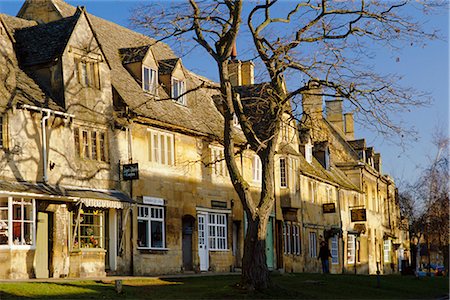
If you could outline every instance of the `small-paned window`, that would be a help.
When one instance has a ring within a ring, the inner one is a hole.
[[[78,81],[82,86],[86,87],[90,87],[100,89],[99,63],[97,61],[89,59],[76,59],[76,64]]]
[[[347,263],[350,264],[354,264],[355,262],[355,235],[351,235],[351,234],[347,236]]]
[[[101,210],[89,208],[80,208],[81,211],[75,211],[72,215],[72,232],[76,233],[73,239],[73,249],[82,248],[103,248],[104,244],[103,237],[104,239],[103,218],[103,211]]]
[[[289,254],[300,255],[301,251],[300,234],[300,226],[294,223],[290,222],[284,222],[283,232],[284,240],[285,251],[284,252],[285,254]]]
[[[306,145],[305,143],[305,158],[307,162],[311,164],[312,163],[313,153],[312,155],[313,151],[313,146],[309,141]]]
[[[287,187],[287,182],[286,163],[286,159],[284,158],[280,158],[280,186],[283,187]]]
[[[332,258],[331,260],[332,264],[337,264],[339,263],[338,242],[338,237],[339,236],[335,235],[331,238],[331,254]]]
[[[311,203],[315,203],[316,193],[316,187],[314,182],[313,181],[309,181],[309,196]]]
[[[215,175],[225,176],[227,175],[227,171],[226,162],[224,156],[224,149],[222,148],[211,146],[211,161],[213,173]]]
[[[104,132],[85,129],[74,127],[74,144],[76,156],[80,158],[88,159],[107,162],[108,157],[107,154],[108,149],[106,143],[106,135]]]
[[[255,155],[253,157],[252,163],[252,167],[253,181],[259,183],[262,181],[262,164],[260,159],[259,156]]]
[[[175,159],[174,155],[175,151],[174,142],[174,135],[169,133],[162,132],[153,130],[149,130],[149,160],[152,162],[163,165],[168,165],[170,166],[175,165]]]
[[[35,218],[36,214],[35,199],[3,197],[0,200],[0,245],[21,246],[35,246],[35,239],[34,235],[36,228]],[[9,209],[13,210],[10,213]]]
[[[310,232],[309,235],[309,251],[310,257],[315,258],[317,257],[317,242],[316,233],[314,232]]]
[[[293,191],[296,191],[298,187],[298,176],[297,172],[298,168],[298,160],[295,158],[290,158],[289,161],[289,177],[291,181]]]
[[[186,95],[184,95],[186,92],[185,81],[179,80],[175,78],[172,78],[172,92],[171,90],[172,95],[172,99],[173,99],[180,104],[185,105],[186,105]]]
[[[222,214],[208,213],[208,245],[210,250],[227,250],[227,219],[226,214]]]
[[[143,90],[155,95],[157,94],[157,85],[158,81],[157,74],[156,70],[153,69],[146,66],[143,66],[142,86]]]
[[[391,242],[390,240],[384,240],[384,263],[389,263],[390,261]]]
[[[138,247],[144,249],[160,249],[165,248],[165,226],[164,207],[154,206],[138,206]]]

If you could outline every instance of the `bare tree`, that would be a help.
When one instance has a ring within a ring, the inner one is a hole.
[[[420,266],[421,249],[427,249],[428,265],[431,261],[430,254],[431,250],[437,250],[441,255],[446,269],[448,270],[449,264],[448,258],[449,252],[449,238],[448,234],[449,226],[449,192],[448,188],[449,176],[449,163],[448,159],[449,141],[448,135],[442,130],[436,129],[433,138],[433,143],[436,152],[434,157],[430,159],[429,165],[424,169],[416,182],[405,187],[400,195],[400,203],[401,211],[404,216],[408,217],[410,224],[410,236],[413,237],[416,267],[416,274]]]
[[[269,271],[266,265],[265,248],[266,225],[274,204],[274,188],[273,184],[275,147],[283,113],[295,106],[302,96],[310,94],[319,94],[324,96],[345,98],[355,111],[359,111],[361,120],[383,133],[399,135],[405,129],[393,121],[390,114],[398,112],[412,105],[420,105],[428,100],[423,93],[401,87],[398,83],[399,77],[395,75],[376,73],[368,63],[373,54],[372,47],[389,47],[394,50],[402,47],[402,43],[419,43],[425,38],[435,38],[435,33],[428,34],[422,31],[420,25],[404,13],[410,1],[310,1],[280,2],[273,0],[243,3],[239,0],[207,1],[190,0],[169,8],[154,4],[141,7],[135,11],[132,20],[134,24],[148,30],[160,39],[176,41],[183,45],[201,46],[215,60],[220,80],[220,94],[224,117],[224,139],[225,157],[232,183],[241,201],[247,216],[248,224],[244,248],[242,282],[244,287],[260,289],[267,288],[270,282]],[[245,108],[247,103],[231,85],[228,68],[233,45],[241,28],[249,30],[251,38],[247,43],[255,53],[256,60],[263,65],[265,85],[254,88],[255,95],[250,97],[257,106],[265,111],[263,123],[254,116],[254,110]],[[236,143],[232,125],[233,115],[237,116],[248,145],[262,160],[262,188],[258,199],[253,199],[248,184],[242,176],[234,160]]]

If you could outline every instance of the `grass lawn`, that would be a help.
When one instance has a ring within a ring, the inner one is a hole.
[[[161,279],[153,278],[124,280],[123,285],[124,294],[118,296],[114,290],[114,282],[76,281],[46,282],[0,282],[0,299],[35,298],[76,299],[410,299],[438,299],[449,295],[449,284],[448,277],[438,277],[417,279],[411,276],[404,277],[396,275],[388,276],[381,276],[381,287],[377,289],[376,276],[338,275],[302,274],[286,274],[272,276],[273,287],[264,293],[243,291],[235,287],[239,280],[239,276],[218,276],[186,277],[175,279]]]

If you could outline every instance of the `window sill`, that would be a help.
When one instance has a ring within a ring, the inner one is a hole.
[[[0,250],[8,250],[6,249],[15,250],[34,250],[37,248],[33,245],[0,245]]]
[[[141,254],[165,254],[171,249],[167,248],[139,248],[139,247],[137,248]]]
[[[207,249],[211,252],[228,252],[231,250],[229,249]]]
[[[72,249],[70,252],[74,253],[79,252],[106,252],[106,250],[102,248],[81,248],[77,249]]]

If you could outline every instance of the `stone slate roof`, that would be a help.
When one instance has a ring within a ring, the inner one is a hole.
[[[300,171],[303,175],[308,176],[319,178],[324,180],[341,186],[350,190],[359,191],[359,188],[352,183],[343,172],[336,167],[332,163],[329,170],[324,169],[317,159],[313,157],[312,163],[311,164],[307,162],[303,155],[299,155],[299,163]]]
[[[19,18],[4,14],[0,14],[0,16],[4,21],[7,25],[9,30],[14,34],[15,30],[33,26],[36,26],[38,23],[36,21],[32,21]]]
[[[4,109],[19,104],[26,104],[60,111],[64,111],[49,95],[45,93],[37,83],[26,73],[19,67],[16,56],[12,55],[11,57],[8,57],[7,63],[0,63],[0,73],[6,76],[14,76],[15,80],[11,81],[9,78],[7,82],[14,82],[14,85],[9,87],[9,89],[4,91],[2,89],[0,93],[4,97],[0,97],[0,107]],[[0,15],[8,31],[13,32],[17,29],[24,28],[31,26],[35,26],[37,22],[28,21],[5,15]],[[5,86],[0,85],[0,90]]]
[[[216,93],[211,90],[200,89],[186,95],[187,101],[187,106],[180,105],[172,101],[166,91],[161,86],[158,90],[158,99],[142,91],[141,86],[125,68],[123,64],[121,49],[132,48],[140,48],[149,46],[154,56],[157,61],[177,59],[177,57],[169,46],[155,40],[114,23],[92,15],[86,14],[111,69],[111,82],[117,93],[132,112],[139,116],[148,118],[149,122],[155,121],[168,127],[175,126],[204,134],[221,137],[222,133],[223,118],[215,106],[212,97]],[[76,13],[77,9],[61,0],[50,0],[59,9],[61,14],[65,19],[49,23],[42,28],[67,27],[62,24],[68,25],[73,20],[72,16]],[[191,72],[186,72],[186,85],[187,91],[196,87],[206,80]],[[50,58],[54,54],[46,54],[40,61]],[[30,29],[31,31],[38,30],[44,29]]]
[[[41,24],[36,26],[15,30],[16,49],[17,55],[21,65],[26,67],[38,64],[48,63],[60,56],[64,50],[73,30],[74,27],[79,17],[79,13],[71,17],[66,18],[45,24]]]
[[[158,61],[159,66],[158,70],[161,75],[171,75],[177,63],[180,59],[178,58],[174,58],[172,59],[167,59]]]
[[[142,61],[145,56],[147,53],[150,47],[150,45],[146,45],[138,47],[126,48],[119,49],[119,51],[122,61],[123,64],[127,64]]]
[[[364,149],[366,146],[365,139],[357,139],[359,140],[348,141],[348,142],[352,147],[353,149],[357,150]]]
[[[65,187],[39,183],[25,182],[16,182],[0,180],[0,190],[8,192],[17,192],[34,194],[44,196],[55,196],[60,197],[65,200],[75,200],[78,198],[100,199],[114,201],[131,203],[134,201],[129,196],[118,190],[101,190],[83,189],[72,187]]]

